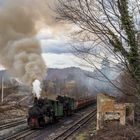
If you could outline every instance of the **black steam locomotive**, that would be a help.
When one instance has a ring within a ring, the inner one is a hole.
[[[34,101],[33,107],[29,108],[28,115],[28,124],[30,128],[35,128],[44,127],[46,123],[50,122],[52,123],[54,122],[60,117],[71,115],[75,107],[74,104],[74,99],[69,97],[67,97],[57,96],[56,100],[48,99],[37,99],[35,96]]]

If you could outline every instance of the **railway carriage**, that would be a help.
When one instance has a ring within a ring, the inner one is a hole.
[[[75,99],[70,97],[64,96],[59,96],[56,98],[60,101],[59,102],[63,104],[63,116],[67,116],[71,115],[74,111],[76,107],[75,103]]]
[[[50,99],[52,100],[48,99],[48,102],[51,107],[52,105],[52,108],[54,112],[54,117],[62,117],[63,115],[63,106],[58,100],[54,100]]]

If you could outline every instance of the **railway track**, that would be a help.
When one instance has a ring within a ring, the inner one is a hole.
[[[64,140],[68,138],[70,136],[83,125],[87,122],[92,118],[93,118],[94,115],[95,117],[96,111],[97,110],[94,110],[91,112],[87,115],[86,115],[79,120],[73,125],[64,132],[57,136],[54,140]],[[40,131],[42,130],[32,130],[27,128],[27,129],[21,131],[5,138],[3,139],[6,140],[18,140],[23,139],[35,133],[35,134],[39,132]],[[13,124],[12,125],[12,121],[10,125],[9,123],[9,128],[11,124],[12,126]],[[20,120],[19,123],[20,125]],[[17,125],[16,123],[15,126]]]
[[[19,125],[27,122],[26,119],[24,119],[20,120],[11,122],[1,125],[0,126],[0,131],[5,130],[3,129],[8,129],[12,127],[17,126]]]
[[[19,140],[24,138],[40,130],[34,130],[26,129],[22,131],[21,131],[6,138],[3,139],[6,140]]]
[[[81,127],[92,119],[95,119],[96,115],[96,110],[91,111],[90,113],[79,120],[67,129],[53,139],[54,140],[64,140],[68,139],[71,135],[81,128]]]
[[[0,123],[0,126],[3,125],[13,122],[15,122],[26,119],[25,117],[20,117],[12,119],[7,119],[2,121],[1,119]]]

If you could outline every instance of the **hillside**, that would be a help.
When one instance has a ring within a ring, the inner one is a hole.
[[[114,87],[112,87],[112,85],[96,70],[92,72],[86,71],[79,68],[73,67],[68,67],[70,68],[59,69],[53,68],[49,68],[47,74],[46,80],[49,81],[53,81],[57,80],[62,82],[66,82],[75,81],[79,86],[83,86],[87,88],[90,93],[95,95],[96,94],[100,92],[106,92],[113,93],[114,91]],[[108,71],[108,67],[107,70],[104,68],[100,70],[105,73],[106,71],[109,72],[105,75],[111,78],[113,81],[113,78],[116,79],[117,75],[117,72],[111,73]]]
[[[60,69],[56,68],[49,68],[47,72],[47,75],[45,79],[46,82],[52,81],[53,82],[58,82],[62,84],[67,83],[73,81],[75,82],[79,89],[84,89],[84,91],[89,93],[90,94],[95,95],[100,92],[116,93],[116,89],[101,75],[99,71],[95,70],[93,72],[80,69],[81,68],[73,67],[69,67],[67,68]],[[17,90],[23,91],[28,88],[24,86],[16,80],[14,80],[6,70],[2,70],[4,71],[0,71],[0,78],[3,76],[4,86],[9,87],[18,86],[18,88]],[[118,77],[117,72],[112,72],[108,67],[105,67],[101,68],[101,70],[104,74],[112,80],[114,80]],[[1,84],[1,80],[0,79],[0,84]],[[26,92],[28,92],[28,90],[25,91]]]

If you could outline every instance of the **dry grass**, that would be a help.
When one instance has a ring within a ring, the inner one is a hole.
[[[97,134],[96,136],[95,134],[94,140],[140,140],[140,130],[139,126],[129,126],[131,125],[123,126],[118,125],[114,124],[116,125],[112,124],[114,125],[109,125],[105,127],[104,128],[104,129],[98,131]]]
[[[7,121],[6,120],[20,117],[26,117],[27,113],[27,108],[19,107],[21,106],[12,105],[4,104],[6,105],[1,105],[0,108],[0,123],[3,122]]]

